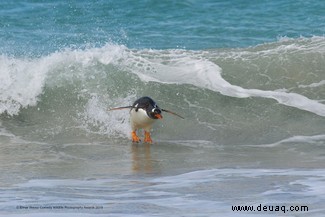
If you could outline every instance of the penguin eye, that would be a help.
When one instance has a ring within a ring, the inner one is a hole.
[[[153,113],[160,114],[161,112],[161,110],[157,108],[153,108],[152,111]]]

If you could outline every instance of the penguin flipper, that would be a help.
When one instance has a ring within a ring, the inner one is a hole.
[[[122,106],[124,107],[119,107],[108,109],[108,111],[116,110],[129,109],[134,107],[132,106]]]
[[[185,119],[185,118],[181,116],[176,113],[165,109],[160,109],[163,111],[174,115],[179,117],[183,119]]]

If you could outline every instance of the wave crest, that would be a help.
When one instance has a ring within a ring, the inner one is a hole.
[[[35,124],[26,135],[37,132],[43,139],[62,137],[62,133],[68,135],[77,133],[103,137],[129,137],[128,112],[107,113],[107,108],[111,107],[129,105],[138,97],[148,95],[156,99],[161,106],[181,114],[187,117],[186,123],[166,117],[171,126],[165,128],[163,123],[159,123],[157,129],[162,138],[178,138],[183,134],[183,139],[194,138],[238,142],[228,138],[243,141],[241,136],[232,137],[231,135],[240,133],[244,136],[246,129],[251,136],[257,133],[264,134],[270,125],[277,129],[283,122],[283,117],[290,122],[288,128],[299,135],[299,127],[289,119],[296,117],[314,127],[307,131],[317,135],[323,119],[316,118],[325,116],[325,105],[321,103],[324,98],[323,71],[319,70],[324,61],[323,39],[316,38],[287,41],[280,40],[276,43],[241,49],[192,51],[179,49],[173,50],[130,49],[125,46],[110,44],[97,48],[62,50],[40,58],[28,59],[0,56],[0,65],[2,69],[0,83],[0,112],[2,118],[17,115],[14,119]],[[302,58],[308,59],[314,57],[316,53],[321,54],[314,62],[310,62],[308,66],[295,59]],[[311,70],[314,76],[307,82],[309,72],[305,69]],[[319,50],[308,49],[308,46],[315,47],[318,42]],[[300,65],[304,64],[304,68],[299,71]],[[273,132],[267,132],[271,139]],[[301,46],[305,48],[299,54]],[[286,80],[281,77],[289,75]],[[288,53],[288,47],[293,49]],[[263,135],[266,140],[269,136]]]

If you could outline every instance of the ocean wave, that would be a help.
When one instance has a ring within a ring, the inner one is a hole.
[[[255,131],[265,118],[280,121],[283,111],[292,113],[285,118],[289,119],[298,114],[314,124],[316,118],[325,116],[325,105],[321,103],[324,99],[324,75],[323,71],[325,59],[324,51],[325,37],[314,37],[287,40],[281,39],[277,42],[248,48],[207,50],[196,51],[179,49],[168,50],[130,49],[122,45],[108,44],[104,46],[84,49],[66,49],[38,58],[19,58],[0,55],[1,76],[0,113],[4,119],[17,118],[21,120],[47,124],[52,127],[45,127],[47,135],[72,129],[76,131],[84,130],[91,134],[127,137],[129,131],[127,114],[123,112],[107,112],[108,107],[128,105],[139,96],[149,95],[172,110],[176,110],[188,117],[187,125],[193,132],[202,126],[208,130],[209,138],[215,139],[214,132],[225,130],[233,133],[255,121]],[[185,132],[177,121],[172,120],[175,125],[172,129],[174,135]],[[169,137],[171,132],[164,128]],[[323,119],[316,121],[318,126]],[[189,135],[187,134],[182,139],[187,139]],[[280,124],[271,123],[276,127]],[[293,129],[298,130],[296,124]],[[316,127],[317,134],[320,129]]]

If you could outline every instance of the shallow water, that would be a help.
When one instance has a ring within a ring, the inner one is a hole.
[[[37,214],[51,216],[65,214],[71,216],[105,214],[112,216],[167,216],[217,216],[221,214],[227,216],[258,215],[262,212],[233,212],[232,205],[254,205],[256,210],[260,204],[270,206],[286,206],[285,211],[275,212],[277,215],[300,216],[321,216],[324,212],[324,188],[322,187],[325,177],[324,163],[325,157],[319,150],[325,143],[321,140],[305,139],[298,142],[281,142],[266,146],[224,146],[205,141],[157,141],[154,145],[140,144],[131,144],[126,140],[120,140],[108,143],[41,144],[17,141],[13,141],[9,144],[1,144],[1,211],[3,216],[33,215]],[[290,206],[303,206],[308,206],[308,211],[292,212],[288,210]],[[274,215],[273,211],[261,213]]]

